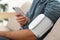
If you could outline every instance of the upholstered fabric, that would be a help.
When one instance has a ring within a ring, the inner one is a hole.
[[[58,20],[54,26],[51,31],[44,39],[45,40],[60,40],[60,19],[58,19]]]

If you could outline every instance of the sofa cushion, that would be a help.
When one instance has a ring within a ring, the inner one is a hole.
[[[45,40],[60,40],[60,17],[54,26],[51,31],[44,39]]]

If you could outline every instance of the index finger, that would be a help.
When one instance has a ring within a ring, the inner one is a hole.
[[[15,16],[17,17],[22,16],[18,13],[16,13]]]

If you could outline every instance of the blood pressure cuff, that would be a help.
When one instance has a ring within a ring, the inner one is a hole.
[[[60,16],[60,2],[57,0],[55,2],[53,1],[48,2],[48,5],[47,3],[45,10],[44,8],[45,12],[44,10],[44,15],[42,19],[39,15],[39,18],[37,19],[38,16],[33,20],[29,26],[29,29],[34,33],[37,38],[39,38],[46,32],[53,26]],[[38,20],[39,22],[37,22]],[[34,20],[35,20],[35,21],[34,22]],[[41,21],[39,21],[39,20],[40,20]],[[32,25],[32,23],[33,23],[33,24]],[[36,26],[36,24],[37,24],[37,25]]]
[[[37,38],[39,38],[45,33],[53,26],[53,22],[47,17],[43,14],[41,14],[38,16],[30,23],[29,28],[34,34]]]

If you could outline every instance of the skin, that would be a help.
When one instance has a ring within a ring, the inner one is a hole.
[[[0,31],[0,36],[6,37],[12,40],[37,40],[37,37],[32,33],[34,32],[32,32],[28,29],[24,29],[24,30],[12,31],[6,32]],[[30,19],[25,16],[20,16],[20,14],[16,14],[17,19],[16,17],[17,21],[17,23],[18,21],[20,25],[23,26],[29,21],[29,20]]]
[[[16,14],[17,19],[16,17],[16,19],[18,23],[22,26],[24,26],[29,20],[29,18],[24,15],[25,16],[20,16],[20,14]]]
[[[23,30],[19,31],[21,30],[16,31],[6,32],[0,32],[0,36],[6,37],[12,40],[37,40],[37,39],[33,33],[28,29],[24,29],[26,30]]]

